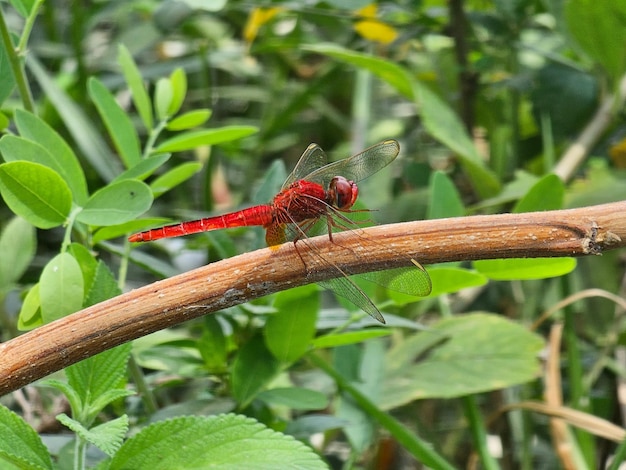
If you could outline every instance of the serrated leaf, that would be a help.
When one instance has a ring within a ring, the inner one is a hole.
[[[251,462],[256,470],[291,469],[307,470],[328,469],[327,465],[309,447],[294,439],[267,428],[253,419],[238,415],[229,414],[209,417],[180,417],[150,425],[131,438],[127,440],[111,461],[109,470],[119,470],[133,468],[148,468],[155,470],[178,468],[212,468],[218,470],[233,470],[250,467]]]
[[[22,276],[30,264],[35,254],[37,242],[34,227],[22,218],[14,217],[6,224],[0,235],[0,271],[0,288],[8,286],[18,281]]]
[[[133,179],[143,181],[166,162],[168,161],[172,154],[167,153],[165,154],[158,154],[146,158],[131,168],[130,168],[119,175],[111,182],[117,182],[122,180]]]
[[[21,136],[37,144],[48,152],[52,160],[49,164],[44,161],[30,160],[39,163],[45,164],[56,171],[63,177],[70,188],[77,204],[83,204],[88,196],[87,186],[85,176],[79,161],[73,150],[63,138],[55,130],[39,117],[27,111],[18,109],[15,113],[16,124]],[[15,160],[20,159],[25,159],[22,154],[16,156]]]
[[[23,331],[30,330],[43,325],[43,320],[41,312],[41,305],[39,293],[39,284],[37,283],[29,290],[22,304],[18,320],[18,330]]]
[[[120,387],[125,377],[127,364],[131,349],[131,342],[98,354],[65,369],[69,384],[75,389],[80,397],[84,408],[80,412],[89,415],[81,417],[81,421],[89,423],[101,410],[107,403],[99,402],[99,407],[94,408],[92,404],[111,390],[115,390]],[[126,394],[126,390],[120,388],[121,397]],[[118,398],[116,394],[113,399]]]
[[[426,331],[420,332],[400,342],[388,351],[385,361],[387,366],[382,384],[383,389],[378,404],[383,409],[394,408],[418,399],[431,398],[451,398],[503,388],[535,379],[541,372],[538,354],[545,344],[540,336],[513,322],[494,314],[474,313],[444,319]]]
[[[82,273],[77,261],[71,254],[65,252],[57,255],[47,263],[42,272],[39,284],[39,293],[41,305],[42,316],[44,323],[48,323],[80,310],[82,306],[84,294],[84,283]]]
[[[329,334],[315,338],[311,343],[313,347],[317,349],[330,348],[352,344],[360,343],[370,339],[388,336],[394,331],[390,329],[376,328],[367,328],[369,329],[339,333]]]
[[[122,293],[113,274],[105,263],[101,260],[99,260],[94,275],[93,281],[90,285],[90,287],[85,296],[84,308],[114,297]]]
[[[238,402],[240,407],[245,407],[275,376],[280,370],[280,366],[278,362],[266,347],[264,341],[260,336],[256,336],[247,342],[238,352],[233,364],[232,375],[231,379],[233,396]]]
[[[500,281],[517,280],[544,279],[561,276],[570,273],[575,269],[577,262],[575,258],[564,258],[517,258],[473,261],[473,265],[476,270],[491,279]]]
[[[36,227],[44,229],[51,228],[63,224],[70,212],[72,204],[72,196],[69,188],[61,176],[53,170],[41,164],[23,161],[0,164],[0,193],[11,210]]]
[[[150,187],[155,198],[159,196],[184,182],[202,169],[202,164],[198,162],[189,162],[178,165],[157,178],[151,183]]]
[[[190,111],[175,118],[168,122],[166,129],[173,131],[179,131],[194,128],[203,125],[210,117],[213,112],[209,109],[200,109],[196,110]]]
[[[0,460],[5,460],[14,463],[18,468],[39,469],[48,469],[52,470],[54,467],[49,454],[48,450],[35,430],[30,426],[20,417],[1,404],[0,407]]]
[[[151,189],[144,183],[136,180],[123,180],[108,185],[99,190],[90,197],[83,209],[77,216],[77,220],[86,224],[103,226],[121,224],[136,218],[148,210],[153,200]]]
[[[196,131],[185,132],[165,141],[158,146],[155,151],[160,153],[165,152],[174,152],[188,150],[203,146],[214,145],[243,138],[258,132],[258,128],[253,126],[225,126],[218,129],[208,129]]]
[[[90,96],[96,106],[99,114],[105,125],[118,153],[127,168],[131,168],[141,161],[141,154],[138,136],[131,120],[128,115],[118,104],[113,96],[109,91],[100,81],[93,77],[88,80],[88,87]]]
[[[118,49],[118,63],[120,64],[123,74],[131,92],[133,102],[147,130],[151,131],[153,127],[152,106],[148,94],[144,85],[142,76],[128,49],[121,43]]]
[[[310,343],[315,335],[315,324],[320,306],[319,291],[316,285],[309,285],[281,292],[277,295],[274,304],[276,313],[268,317],[264,331],[266,346],[278,360],[284,363],[290,363],[301,357],[310,347]]]
[[[129,427],[129,420],[127,415],[123,415],[117,418],[99,425],[90,429],[86,429],[82,424],[63,413],[57,415],[57,420],[74,432],[84,440],[97,447],[112,458],[123,444],[123,439],[127,432]]]
[[[173,116],[178,113],[182,105],[187,92],[187,78],[184,69],[180,68],[176,68],[170,75],[170,81],[172,88],[172,98],[167,111],[168,116]]]
[[[327,396],[317,391],[295,387],[287,387],[285,388],[276,388],[262,392],[256,397],[260,400],[270,405],[285,406],[295,410],[314,410],[325,409],[329,403]]]
[[[42,386],[48,386],[56,389],[64,394],[70,405],[70,409],[72,410],[72,413],[78,415],[81,411],[83,409],[83,405],[80,397],[77,391],[69,384],[60,380],[54,379],[46,379],[38,383]]]

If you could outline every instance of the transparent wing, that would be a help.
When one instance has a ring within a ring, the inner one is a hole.
[[[293,182],[301,179],[305,179],[306,176],[326,165],[327,161],[327,156],[323,150],[316,144],[312,143],[307,148],[301,156],[293,170],[283,184],[281,190],[285,189]]]
[[[397,141],[393,140],[387,140],[371,147],[358,154],[336,162],[331,163],[315,170],[308,174],[297,178],[319,183],[326,188],[334,176],[342,176],[349,180],[356,182],[360,181],[370,176],[383,168],[393,161],[397,156],[399,152],[399,145]]]

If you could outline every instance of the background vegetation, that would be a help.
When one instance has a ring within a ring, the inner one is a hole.
[[[1,3],[0,94],[0,194],[0,281],[2,341],[148,282],[263,246],[263,230],[237,229],[131,247],[126,235],[171,220],[185,220],[270,200],[309,142],[319,143],[336,160],[389,137],[401,141],[401,157],[391,166],[360,185],[362,206],[374,209],[379,222],[582,206],[625,199],[626,134],[621,88],[626,67],[626,7],[619,2],[517,0],[513,1],[275,2],[258,5],[237,1],[64,1],[12,0]],[[623,252],[582,260],[488,261],[429,267],[434,294],[419,302],[367,287],[388,321],[385,328],[311,285],[232,308],[108,351],[0,400],[0,461],[17,468],[102,468],[200,468],[209,463],[235,468],[405,468],[475,466],[486,468],[595,468],[620,462],[622,434],[623,406],[615,392],[624,378],[621,309],[606,294],[623,292]],[[537,355],[548,344],[559,352],[559,328],[562,324],[563,362],[543,372]],[[581,298],[558,309],[534,331],[529,327],[543,313],[577,292]],[[587,150],[578,159],[569,146],[575,142]]]

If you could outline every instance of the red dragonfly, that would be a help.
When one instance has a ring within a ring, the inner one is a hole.
[[[307,237],[318,230],[321,221],[332,242],[333,228],[346,229],[348,224],[355,225],[349,218],[350,213],[359,212],[351,210],[358,196],[357,182],[372,175],[393,161],[399,153],[399,143],[394,140],[387,140],[369,148],[358,154],[339,161],[327,164],[327,156],[317,144],[309,145],[271,203],[252,207],[223,215],[170,225],[134,234],[129,237],[129,242],[144,242],[220,229],[247,226],[263,226],[266,230],[266,242],[271,248],[288,241],[304,243],[326,263],[335,264],[317,252]],[[417,261],[410,259],[412,267],[359,275],[377,283],[414,296],[426,296],[432,291],[429,275]],[[372,301],[342,269],[335,266],[342,276],[318,283],[349,300],[381,323],[386,323],[379,310]],[[387,249],[362,237],[362,242],[371,248],[363,251]]]

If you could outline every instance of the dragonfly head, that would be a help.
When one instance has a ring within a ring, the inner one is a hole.
[[[358,194],[358,186],[352,181],[347,180],[345,177],[339,176],[335,176],[330,181],[328,193],[328,203],[337,208],[345,210],[351,208],[356,201]]]

